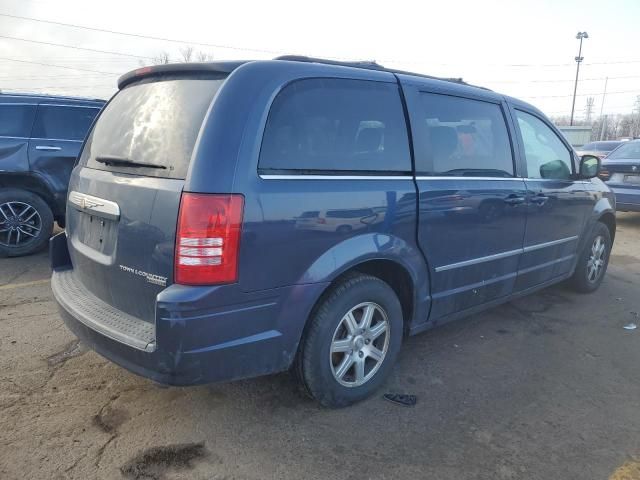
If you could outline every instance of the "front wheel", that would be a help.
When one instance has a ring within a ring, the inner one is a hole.
[[[581,293],[589,293],[595,291],[600,285],[607,270],[612,243],[609,229],[602,223],[598,222],[593,229],[590,239],[585,245],[579,257],[576,269],[570,281],[574,289]]]
[[[333,288],[312,315],[296,361],[296,371],[307,392],[322,405],[333,408],[346,406],[366,398],[376,391],[389,375],[394,364],[402,342],[403,324],[402,309],[395,293],[388,284],[373,276],[358,274],[347,278]]]

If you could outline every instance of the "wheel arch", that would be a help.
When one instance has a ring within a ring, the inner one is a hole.
[[[300,280],[300,283],[324,282],[328,284],[316,300],[309,316],[310,317],[326,296],[337,284],[350,275],[361,273],[374,276],[386,282],[394,291],[398,297],[402,307],[405,332],[409,331],[412,325],[420,321],[426,321],[430,303],[428,284],[428,267],[422,254],[419,250],[402,239],[391,235],[370,233],[350,238],[331,248],[314,262]]]
[[[598,221],[606,225],[610,233],[612,244],[615,238],[616,230],[616,218],[614,212],[608,211],[602,214],[598,217]]]
[[[5,189],[20,189],[28,191],[40,197],[49,207],[53,213],[55,219],[59,220],[63,216],[65,212],[60,210],[57,205],[53,191],[46,181],[39,176],[31,173],[2,173],[0,176],[0,188]]]

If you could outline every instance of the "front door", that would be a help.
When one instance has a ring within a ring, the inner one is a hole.
[[[519,268],[516,291],[527,289],[569,273],[575,262],[580,237],[582,233],[589,213],[593,207],[593,198],[588,189],[588,182],[577,180],[575,174],[576,170],[573,151],[560,137],[548,123],[539,116],[517,109],[513,109],[519,133],[519,140],[527,171],[525,181],[527,187],[528,199],[527,221],[524,242],[524,249]]]
[[[524,180],[516,177],[513,152],[508,131],[504,106],[488,92],[487,98],[468,98],[424,91],[418,85],[413,89],[407,87],[415,154],[416,178],[419,194],[419,216],[418,241],[430,265],[432,301],[430,320],[437,320],[508,295],[513,291],[522,244],[526,218],[526,191]]]

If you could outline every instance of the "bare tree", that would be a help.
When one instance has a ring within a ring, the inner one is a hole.
[[[196,57],[196,61],[199,62],[210,62],[214,60],[214,55],[210,53],[201,50],[197,52]]]
[[[170,57],[168,52],[164,51],[163,51],[158,54],[158,55],[151,58],[151,63],[154,65],[159,65],[166,64],[170,63]]]
[[[185,63],[191,62],[194,54],[194,48],[191,46],[187,46],[180,49],[180,53],[182,57],[182,61]]]
[[[640,134],[640,95],[637,96],[634,104],[633,115],[634,119],[633,120],[633,130],[630,136],[634,138],[638,137]]]

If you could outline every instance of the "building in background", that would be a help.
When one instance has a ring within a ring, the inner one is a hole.
[[[591,140],[592,129],[592,125],[578,126],[568,126],[558,126],[557,127],[571,144],[574,148],[581,147],[587,143]]]

